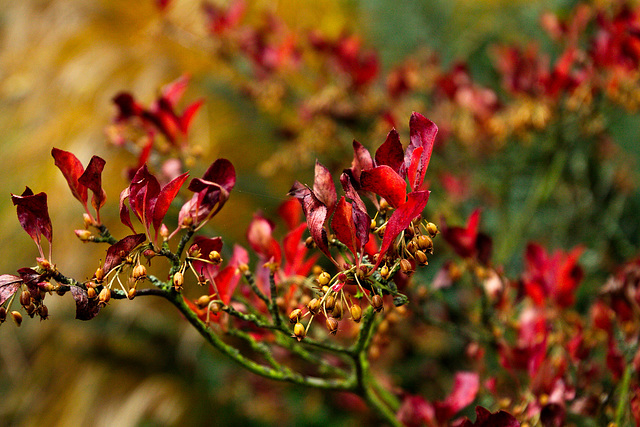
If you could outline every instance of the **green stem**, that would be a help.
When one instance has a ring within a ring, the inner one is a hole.
[[[628,404],[629,387],[632,374],[633,365],[629,362],[626,367],[620,384],[618,390],[619,397],[618,404],[616,409],[615,418],[615,425],[619,426],[623,425],[622,422],[627,412]]]

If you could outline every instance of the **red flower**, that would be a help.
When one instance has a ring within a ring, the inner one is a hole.
[[[527,247],[525,257],[525,271],[523,275],[524,290],[538,306],[550,300],[556,303],[559,307],[564,308],[571,306],[575,299],[575,291],[579,285],[584,275],[583,271],[577,262],[583,251],[584,247],[577,247],[567,254],[559,250],[550,256],[543,247],[535,243],[530,243]]]
[[[65,177],[74,197],[80,201],[84,207],[86,212],[94,223],[100,224],[100,215],[99,210],[105,204],[106,198],[106,194],[102,186],[101,176],[106,162],[101,158],[97,156],[92,157],[86,169],[82,165],[75,155],[69,152],[55,148],[53,148],[51,152],[57,166]],[[91,203],[96,212],[96,220],[94,220],[87,207],[88,197],[88,189],[93,192]]]

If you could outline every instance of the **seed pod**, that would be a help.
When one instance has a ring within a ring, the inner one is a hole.
[[[289,315],[289,319],[290,323],[294,324],[298,322],[302,313],[302,310],[300,309],[295,309],[291,311]]]
[[[362,311],[361,307],[357,304],[353,304],[350,309],[351,316],[354,322],[359,323],[362,317]]]
[[[25,290],[21,292],[19,300],[20,300],[20,304],[24,307],[26,307],[30,305],[31,303],[31,295],[29,291],[30,290]]]
[[[316,265],[314,265],[312,269],[312,274],[316,276],[319,276],[323,271],[323,270],[320,266]]]
[[[209,253],[209,259],[216,265],[221,263],[222,262],[222,258],[220,253],[217,251],[214,250]]]
[[[145,266],[141,264],[137,264],[139,265],[135,266],[132,272],[132,277],[136,280],[141,280],[145,279],[147,275],[147,271]]]
[[[428,222],[426,226],[427,232],[431,235],[429,236],[434,237],[438,234],[438,230],[437,225],[431,222]]]
[[[337,333],[339,321],[338,320],[332,317],[328,317],[326,320],[326,326],[328,330],[331,335],[335,335]]]
[[[318,283],[323,286],[328,284],[330,282],[331,276],[330,274],[325,271],[326,272],[322,272],[318,277]]]
[[[99,305],[105,306],[110,300],[111,296],[111,292],[109,288],[105,287],[100,291],[98,298],[99,298]]]
[[[419,265],[427,265],[428,263],[427,257],[425,253],[423,251],[419,250],[414,254],[414,256]]]
[[[306,331],[304,325],[299,322],[294,325],[294,329],[293,334],[294,332],[294,337],[299,341],[301,341],[306,335]]]
[[[36,305],[34,303],[30,303],[29,306],[25,307],[25,309],[28,315],[32,318],[33,318],[36,313],[37,309]]]
[[[214,314],[218,314],[222,309],[223,307],[221,303],[217,302],[212,302],[214,303],[209,304],[209,311]]]
[[[332,311],[332,316],[336,318],[338,320],[342,319],[343,311],[342,301],[337,301]]]
[[[432,253],[433,249],[433,242],[431,238],[426,235],[422,235],[417,238],[418,242],[418,245],[421,250],[426,251]]]
[[[48,309],[46,305],[43,304],[39,306],[37,311],[39,316],[40,316],[41,320],[45,320],[48,319]]]
[[[194,244],[191,245],[188,250],[188,255],[193,258],[199,258],[201,255],[201,250],[199,246],[199,245],[194,243]]]
[[[207,307],[210,301],[210,297],[207,295],[202,295],[197,299],[196,304],[199,308],[202,308]]]
[[[400,262],[400,266],[403,273],[408,273],[412,271],[413,271],[413,269],[410,261],[406,259],[402,259]]]
[[[389,269],[387,265],[386,264],[382,266],[380,270],[380,274],[383,278],[387,278],[387,277],[389,274]]]
[[[318,312],[320,308],[320,302],[317,298],[313,298],[309,303],[307,306],[312,315],[316,315]]]
[[[5,322],[7,314],[6,308],[4,307],[0,307],[0,324]]]
[[[418,245],[416,239],[411,239],[407,244],[407,250],[412,254],[414,254],[418,249]]]
[[[135,297],[137,293],[137,289],[135,287],[131,287],[128,291],[127,293],[127,297],[129,300],[133,300]]]
[[[89,299],[94,299],[97,295],[97,293],[94,287],[88,287],[87,290],[87,295]]]
[[[22,316],[20,312],[16,311],[12,311],[10,314],[13,320],[19,328],[20,324],[21,326],[22,320]]]
[[[335,306],[335,298],[332,296],[328,296],[325,300],[324,305],[325,309],[329,311],[333,310],[333,309]]]
[[[180,292],[183,288],[184,280],[183,274],[179,271],[174,274],[173,279],[173,284],[176,291]]]
[[[379,295],[374,295],[372,298],[372,305],[375,312],[379,312],[383,311],[384,307],[383,298]]]

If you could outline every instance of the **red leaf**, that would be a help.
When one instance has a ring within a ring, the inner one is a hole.
[[[356,190],[354,186],[353,177],[350,170],[345,170],[347,171],[343,172],[340,178],[340,181],[345,192],[346,197],[350,199],[355,204],[357,208],[363,212],[367,212],[366,207],[360,196]]]
[[[356,240],[355,225],[353,219],[353,208],[342,196],[336,207],[331,223],[332,229],[339,241],[346,245],[346,246],[356,258],[359,251],[360,246]]]
[[[397,208],[406,202],[407,193],[406,192],[406,181],[398,175],[390,166],[382,165],[369,170],[363,170],[360,177],[361,188],[366,191],[372,191],[385,199],[392,207]]]
[[[445,221],[441,221],[441,230],[443,238],[448,242],[459,256],[466,258],[475,256],[477,252],[478,231],[480,219],[480,209],[475,209],[468,219],[466,227],[448,227]]]
[[[146,240],[146,235],[142,232],[141,234],[129,235],[108,248],[104,263],[103,270],[107,273],[112,269],[123,262],[133,249],[135,248]]]
[[[337,200],[337,196],[335,186],[331,174],[328,169],[316,160],[315,169],[315,175],[313,189],[314,193],[319,200],[326,205],[330,213],[333,209]]]
[[[404,154],[402,145],[400,141],[398,132],[393,128],[388,134],[384,143],[376,150],[375,159],[377,166],[386,165],[392,168],[394,171],[399,172],[404,160]]]
[[[128,187],[122,191],[120,195],[119,208],[119,213],[120,219],[122,223],[130,228],[135,235],[136,232],[133,226],[130,217],[128,208],[125,203],[125,200],[129,198],[129,194],[130,188]]]
[[[288,194],[299,200],[306,218],[309,231],[314,241],[320,250],[331,259],[333,259],[329,251],[326,231],[324,225],[328,212],[327,207],[321,202],[317,198],[310,189],[296,181]]]
[[[414,112],[410,119],[410,143],[405,152],[403,171],[406,173],[412,164],[416,171],[415,179],[410,183],[412,190],[417,190],[422,185],[431,156],[435,139],[438,129],[436,125],[425,117],[418,113]],[[418,147],[422,147],[423,151],[420,156],[414,158],[413,153]]]
[[[188,86],[190,78],[189,74],[184,74],[172,82],[165,85],[161,90],[162,96],[168,103],[171,107],[175,107],[184,94]]]
[[[76,303],[76,319],[81,320],[91,320],[99,313],[100,309],[98,298],[90,299],[88,297],[87,291],[77,286],[71,286],[71,292],[74,299]]]
[[[187,107],[180,118],[180,129],[183,133],[183,134],[187,135],[192,121],[200,107],[204,104],[204,100],[198,100]]]
[[[23,282],[20,277],[8,274],[0,275],[0,305],[1,305],[17,292]]]
[[[272,222],[259,215],[255,215],[248,228],[247,233],[247,239],[252,249],[260,255],[266,260],[272,260],[279,264],[282,258],[281,249],[278,243],[272,235],[273,230],[275,226]]]
[[[384,258],[384,256],[395,240],[398,235],[409,226],[412,220],[422,213],[427,203],[430,193],[428,190],[409,193],[407,202],[395,210],[388,222],[379,254],[378,261],[375,266],[374,271],[378,267]]]
[[[152,204],[160,192],[160,185],[156,178],[149,172],[145,164],[137,171],[129,187],[129,203],[134,213],[147,229],[153,217]]]
[[[75,198],[81,202],[86,208],[87,200],[88,200],[87,187],[79,183],[79,179],[85,169],[75,155],[70,152],[54,148],[50,151],[55,161],[55,165],[59,168],[66,180],[71,191]]]
[[[229,160],[222,158],[212,163],[203,176],[202,179],[208,181],[213,182],[218,184],[228,192],[230,193],[234,187],[236,182],[236,175],[234,167]]]
[[[178,193],[180,189],[188,177],[188,173],[185,173],[175,178],[164,186],[160,191],[155,201],[153,208],[153,225],[157,233],[166,214],[172,202]]]
[[[400,408],[396,416],[400,422],[407,427],[411,427],[432,426],[435,420],[435,412],[431,403],[419,396],[407,395],[404,399]]]
[[[480,383],[479,374],[472,372],[459,372],[455,374],[454,383],[452,391],[443,402],[436,402],[436,409],[437,419],[442,422],[448,421],[459,411],[469,405],[474,401],[479,390]]]
[[[499,411],[495,413],[491,413],[486,409],[480,406],[476,406],[476,421],[473,423],[467,419],[461,423],[458,427],[519,427],[520,423],[511,415],[504,411]]]
[[[101,175],[105,165],[105,160],[97,156],[93,156],[83,174],[78,178],[78,182],[91,190],[93,194],[92,199],[92,205],[97,213],[104,204],[106,199],[106,194],[102,186],[101,179]]]
[[[280,217],[284,220],[288,228],[291,230],[295,229],[300,223],[300,218],[302,214],[301,206],[295,198],[290,198],[282,203],[278,208],[278,213]]]
[[[295,261],[301,261],[306,253],[306,248],[302,242],[302,237],[307,227],[306,223],[299,224],[299,226],[287,233],[283,239],[283,245],[285,260],[286,263],[292,265],[299,264]],[[295,205],[298,205],[297,200]]]
[[[40,239],[41,233],[51,244],[52,238],[52,227],[47,205],[47,195],[43,192],[34,195],[30,188],[26,187],[22,195],[18,196],[12,194],[11,197],[13,203],[16,208],[19,221],[24,230],[26,231],[38,246],[41,250]]]
[[[351,169],[355,178],[359,183],[360,179],[360,174],[362,170],[371,169],[374,167],[374,162],[369,151],[361,144],[355,140],[353,142],[354,153],[354,157]]]

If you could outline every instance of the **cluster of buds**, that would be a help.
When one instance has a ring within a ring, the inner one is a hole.
[[[344,319],[349,318],[357,324],[361,321],[363,312],[359,301],[353,301],[352,295],[343,290],[344,285],[351,282],[358,284],[361,293],[357,297],[364,296],[369,301],[376,311],[381,311],[383,307],[382,297],[376,294],[372,298],[368,297],[364,289],[359,283],[359,279],[354,279],[358,274],[351,271],[348,273],[342,272],[333,277],[327,272],[318,267],[315,270],[316,296],[305,302],[306,312],[301,308],[296,308],[289,313],[289,321],[294,324],[293,335],[299,341],[305,337],[315,316],[320,314],[324,315],[326,327],[330,335],[335,335],[339,328],[339,322]],[[302,323],[302,319],[307,316],[311,317],[306,326]],[[364,270],[357,269],[358,273]],[[363,273],[359,274],[364,277]]]

